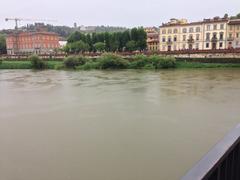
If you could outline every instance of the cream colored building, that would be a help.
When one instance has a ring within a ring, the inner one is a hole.
[[[193,22],[189,23],[184,19],[180,20],[176,19],[171,19],[171,21],[167,23],[160,26],[159,45],[160,51],[175,51],[189,49],[191,50],[196,49],[200,50],[215,49],[225,49],[227,42],[227,27],[228,19],[217,17],[213,19],[205,19],[199,22]]]

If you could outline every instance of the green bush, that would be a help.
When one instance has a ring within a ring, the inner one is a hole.
[[[162,57],[160,60],[160,62],[158,66],[158,68],[168,69],[169,68],[175,68],[176,66],[176,59],[173,57]]]
[[[33,69],[38,69],[39,70],[46,69],[47,68],[47,64],[41,59],[36,55],[33,55],[29,57],[29,59],[31,63]]]
[[[104,54],[98,59],[99,65],[99,69],[124,69],[128,68],[129,63],[128,61],[124,59],[120,56],[113,54],[110,53],[106,53]]]
[[[83,65],[77,67],[76,69],[81,70],[86,70],[99,69],[99,62],[89,61]]]
[[[152,66],[156,69],[160,69],[175,68],[176,64],[176,61],[174,57],[166,57],[154,55],[150,56],[148,58],[148,63],[152,64]]]
[[[88,60],[84,57],[80,56],[70,56],[64,59],[64,64],[66,68],[71,68],[73,69],[77,67],[77,66],[84,65],[87,61]]]
[[[131,60],[131,62],[129,66],[130,69],[141,69],[148,65],[148,57],[144,55],[135,55]]]
[[[0,57],[0,63],[1,65],[3,61]]]

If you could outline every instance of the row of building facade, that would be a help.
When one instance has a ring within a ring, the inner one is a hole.
[[[188,23],[188,21],[184,19],[171,19],[170,22],[163,24],[158,28],[146,28],[147,36],[147,43],[149,51],[170,51],[187,50],[185,49],[192,50],[194,49],[199,50],[224,49],[233,48],[240,48],[240,19],[231,20],[227,18],[222,18],[216,17],[212,19],[205,19],[199,22],[194,22]]]
[[[24,54],[32,53],[41,54],[48,54],[52,52],[60,46],[59,41],[59,36],[55,33],[40,31],[41,32],[15,32],[8,35],[6,40],[7,48],[7,52],[9,55]]]

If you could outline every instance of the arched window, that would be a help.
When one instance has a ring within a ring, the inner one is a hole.
[[[184,27],[182,31],[184,32],[182,33],[187,33],[187,29],[185,28]]]

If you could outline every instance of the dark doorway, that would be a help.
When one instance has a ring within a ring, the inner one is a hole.
[[[171,46],[168,46],[168,51],[171,51]]]
[[[193,45],[191,44],[189,44],[189,50],[192,50],[193,49]]]
[[[217,47],[216,43],[212,43],[212,49],[216,49]]]

